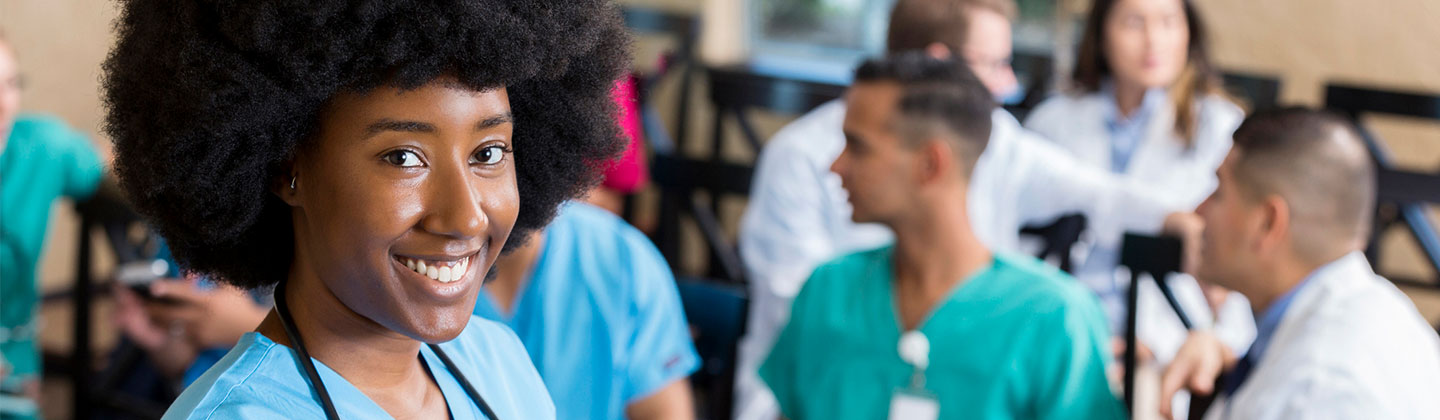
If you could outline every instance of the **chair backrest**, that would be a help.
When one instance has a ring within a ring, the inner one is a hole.
[[[1280,82],[1277,77],[1241,72],[1227,72],[1221,73],[1226,92],[1237,96],[1254,110],[1273,108],[1278,105]]]
[[[730,419],[731,415],[738,343],[744,333],[748,299],[744,287],[711,280],[692,278],[677,279],[680,296],[689,322],[695,335],[695,347],[701,359],[701,368],[690,378],[698,393],[705,397],[698,408],[710,419]]]
[[[1070,214],[1061,217],[1051,224],[1040,226],[1026,226],[1021,229],[1020,234],[1025,235],[1037,236],[1045,243],[1036,256],[1042,260],[1049,261],[1053,258],[1062,271],[1073,273],[1073,265],[1071,251],[1076,243],[1078,243],[1087,225],[1087,220],[1083,214]]]
[[[1416,240],[1424,257],[1436,275],[1432,280],[1402,278],[1386,275],[1394,282],[1432,288],[1440,288],[1440,232],[1426,211],[1426,205],[1440,204],[1440,172],[1423,172],[1403,170],[1397,167],[1383,141],[1364,125],[1363,117],[1367,115],[1385,115],[1424,119],[1440,123],[1440,94],[1393,91],[1333,82],[1325,87],[1325,107],[1344,114],[1354,120],[1377,166],[1378,196],[1375,224],[1366,254],[1372,263],[1380,261],[1381,249],[1379,239],[1386,230],[1396,224],[1402,224]],[[1434,139],[1436,145],[1440,145],[1440,139]]]

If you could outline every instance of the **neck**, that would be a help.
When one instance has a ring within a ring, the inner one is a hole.
[[[420,345],[419,341],[393,331],[353,311],[336,297],[314,274],[313,270],[304,269],[303,259],[297,258],[289,280],[274,292],[278,295],[283,293],[288,305],[290,318],[310,356],[322,362],[372,398],[398,387],[429,380],[418,359]],[[294,348],[280,321],[277,308],[262,322],[257,331],[273,341]]]
[[[963,187],[956,187],[953,193],[938,198],[932,203],[922,206],[911,219],[891,226],[895,233],[894,262],[895,287],[903,325],[911,330],[943,299],[965,279],[989,265],[993,254],[979,241],[970,225]]]
[[[1141,107],[1146,93],[1148,89],[1143,85],[1128,83],[1115,79],[1113,83],[1113,89],[1115,97],[1115,103],[1122,116],[1127,117],[1131,116]]]
[[[1275,264],[1263,273],[1260,281],[1249,282],[1253,285],[1251,290],[1243,292],[1251,304],[1253,312],[1258,315],[1270,308],[1276,301],[1296,287],[1326,263],[1307,262],[1297,258],[1291,257]]]
[[[485,284],[484,290],[502,313],[510,313],[520,293],[528,283],[540,256],[545,238],[544,233],[535,233],[524,246],[498,258],[496,264],[496,276]]]

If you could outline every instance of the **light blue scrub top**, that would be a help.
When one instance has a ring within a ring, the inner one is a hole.
[[[570,203],[561,208],[559,215],[545,231],[543,249],[530,278],[513,303],[513,314],[502,315],[488,293],[482,293],[475,310],[476,315],[505,322],[519,335],[553,397],[560,419],[623,419],[625,406],[693,373],[699,365],[673,276],[662,256],[646,236],[609,212],[583,203]]]
[[[302,369],[297,355],[288,346],[280,345],[257,333],[246,333],[229,353],[183,392],[165,414],[164,419],[324,419],[323,409]],[[440,346],[501,419],[555,419],[555,410],[550,398],[517,337],[507,327],[492,321],[472,316],[470,323],[457,338]],[[319,360],[314,360],[315,365],[342,419],[389,419],[393,418],[355,387]],[[453,420],[486,419],[475,402],[471,401],[455,377],[427,346],[421,346],[421,354],[443,393]]]

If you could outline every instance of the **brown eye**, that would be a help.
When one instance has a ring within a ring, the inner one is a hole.
[[[411,151],[407,150],[394,150],[383,155],[382,158],[386,163],[401,167],[418,167],[423,165],[418,155]]]
[[[504,156],[508,151],[504,147],[497,145],[493,145],[482,148],[474,155],[473,160],[476,163],[486,165],[494,165],[499,163],[503,160]]]

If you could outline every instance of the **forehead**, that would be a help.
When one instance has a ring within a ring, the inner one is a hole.
[[[1122,11],[1130,13],[1171,13],[1183,11],[1182,0],[1117,0],[1115,5],[1113,11]]]
[[[845,129],[850,130],[871,130],[880,128],[889,122],[901,95],[901,89],[898,83],[885,81],[877,82],[856,82],[846,93],[846,104]]]
[[[963,49],[969,52],[1000,53],[1009,56],[1011,39],[1011,23],[1003,14],[991,9],[982,7],[973,7],[969,15],[969,26]],[[1006,51],[998,51],[1002,48]]]

